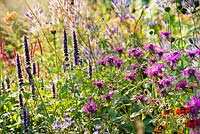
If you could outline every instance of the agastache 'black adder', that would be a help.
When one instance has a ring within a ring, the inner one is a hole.
[[[88,71],[89,79],[92,79],[92,72],[93,74],[92,69],[92,65],[90,61],[88,63]]]
[[[26,65],[29,66],[31,65],[30,57],[29,52],[28,43],[27,38],[28,37],[24,36],[24,47],[25,55]]]
[[[78,46],[78,42],[77,37],[75,31],[73,31],[73,38],[74,52],[74,64],[77,65],[78,65],[79,61],[79,55]]]
[[[35,75],[36,75],[36,63],[34,61],[32,64],[32,74]]]
[[[23,97],[22,93],[23,89],[22,85],[23,83],[23,78],[21,66],[21,63],[19,55],[17,53],[16,58],[16,65],[17,69],[18,83],[18,97],[19,105],[21,112],[20,117],[22,118],[20,119],[24,121],[24,132],[27,133],[28,133],[28,126],[26,125],[27,123],[26,124],[27,120],[27,113],[25,108],[24,107]]]
[[[68,42],[66,30],[64,28],[63,35],[64,37],[63,42],[64,56],[64,60],[67,61],[69,60],[68,55],[69,57],[68,50]]]
[[[29,82],[31,86],[32,93],[32,97],[34,100],[35,96],[35,92],[36,90],[33,77],[31,71],[31,64],[29,52],[28,43],[27,38],[28,37],[24,36],[24,47],[25,55],[26,65],[26,69],[25,67],[28,76]]]
[[[30,124],[29,113],[26,108],[23,108],[23,113],[24,127],[24,133],[28,133],[28,127]]]
[[[10,79],[7,77],[6,79],[7,89],[10,89],[11,85],[10,84]]]
[[[52,92],[53,98],[56,98],[56,88],[54,82],[52,84]]]
[[[18,79],[18,83],[20,90],[23,90],[22,86],[23,82],[23,78],[21,66],[21,63],[19,55],[17,53],[16,57],[16,61],[17,73]]]

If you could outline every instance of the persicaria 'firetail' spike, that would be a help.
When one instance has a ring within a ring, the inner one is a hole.
[[[64,56],[64,60],[67,61],[69,60],[68,55],[69,57],[68,50],[68,42],[66,30],[64,28],[63,35],[64,37],[63,42]]]
[[[77,37],[75,31],[73,31],[73,38],[74,52],[74,64],[77,65],[78,65],[79,59],[79,55],[78,46],[78,42]]]
[[[52,83],[52,93],[54,99],[56,96],[56,88],[54,83]]]
[[[36,63],[34,61],[32,64],[32,74],[35,75],[36,75]]]
[[[24,36],[24,49],[25,53],[26,65],[31,65],[29,51],[27,38],[28,37]]]

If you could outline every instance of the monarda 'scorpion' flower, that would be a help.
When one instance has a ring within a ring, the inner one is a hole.
[[[159,87],[161,88],[161,87],[169,87],[173,81],[174,79],[174,77],[162,78],[161,80],[158,81],[158,85],[159,85]],[[160,87],[160,86],[162,86]]]
[[[186,50],[186,55],[192,60],[193,60],[198,57],[200,56],[200,50],[198,49],[193,49],[191,50]]]
[[[115,51],[121,55],[122,54],[124,50],[124,46],[122,45],[118,47],[115,47],[114,50]]]
[[[154,64],[146,69],[145,70],[144,72],[149,76],[152,77],[158,77],[160,73],[161,74],[163,72],[162,69],[163,69],[165,65],[160,63],[156,63],[158,64]]]
[[[77,38],[76,33],[77,32],[73,31],[73,38],[74,52],[74,64],[77,65],[78,65],[79,61],[79,53],[78,46],[78,42]]]
[[[133,57],[139,58],[140,57],[143,55],[143,51],[139,48],[135,48],[135,49],[128,50],[128,54]]]
[[[150,52],[151,53],[155,53],[155,51],[157,47],[157,45],[153,44],[146,44],[145,46],[144,44],[144,48],[145,50]]]
[[[125,73],[125,79],[132,81],[132,82],[135,81],[136,73],[134,72],[127,72],[129,73]]]
[[[136,100],[141,103],[144,103],[147,99],[146,94],[142,94],[135,96],[135,100]]]
[[[94,85],[98,88],[103,88],[103,86],[105,82],[104,80],[99,80],[101,81],[97,81],[93,82],[93,86]]]
[[[104,59],[105,62],[111,65],[114,65],[114,61],[117,61],[118,59],[118,58],[112,55],[108,56],[107,55]]]
[[[160,34],[161,38],[169,38],[169,36],[173,33],[170,31],[162,31]]]
[[[155,50],[156,56],[157,54],[159,58],[162,58],[166,51],[165,49],[157,49]]]
[[[179,59],[181,56],[182,52],[180,51],[176,51],[174,52],[169,53],[166,57],[165,55],[164,59],[170,64],[170,66],[174,67],[179,60]]]
[[[106,61],[104,59],[100,59],[96,62],[99,62],[97,63],[103,66],[106,66]]]
[[[200,94],[196,94],[198,95],[192,96],[192,99],[187,102],[185,106],[188,107],[190,107],[190,117],[193,119],[200,119],[200,116],[197,115],[200,113],[198,113],[200,109]]]
[[[186,89],[187,87],[187,81],[186,80],[183,80],[179,81],[176,85],[176,91],[178,91],[178,89]]]
[[[103,95],[101,95],[101,99],[106,100],[108,102],[112,101],[111,100],[111,97],[115,95],[114,94],[112,91],[111,93]]]
[[[90,98],[87,103],[83,106],[82,111],[86,113],[92,113],[96,112],[96,107],[97,107],[95,102],[94,99]]]
[[[198,74],[198,70],[194,68],[186,68],[186,69],[182,71],[182,73],[184,76],[187,75],[190,77],[195,76]]]
[[[114,61],[114,65],[118,68],[122,67],[123,63],[124,65],[124,60],[115,59]]]

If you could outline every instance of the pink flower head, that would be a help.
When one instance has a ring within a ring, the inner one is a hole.
[[[141,94],[137,96],[135,96],[135,100],[140,101],[138,102],[144,103],[147,99],[146,95],[145,94]]]
[[[166,50],[162,49],[156,49],[155,52],[159,57],[159,58],[163,58],[161,57],[165,54]]]
[[[106,56],[104,59],[105,62],[111,64],[109,65],[113,65],[115,60],[117,60],[117,57],[110,55],[111,56]]]
[[[89,99],[87,103],[83,106],[82,111],[86,113],[94,113],[96,111],[96,107],[97,107],[95,102],[94,99],[90,98],[92,99]]]
[[[182,52],[180,51],[175,51],[168,54],[168,55],[163,58],[172,66],[172,67],[176,65],[176,64],[179,60],[179,59],[181,56]]]
[[[102,88],[105,82],[104,80],[99,80],[101,81],[97,81],[93,82],[93,86],[94,85],[98,88]]]
[[[124,46],[122,45],[119,47],[115,47],[114,50],[115,51],[119,53],[120,54],[122,54],[124,50]]]
[[[162,69],[164,68],[164,64],[158,63],[156,64],[154,64],[146,69],[145,70],[144,72],[149,76],[154,77],[160,76],[158,75],[163,72]]]
[[[169,38],[169,36],[173,33],[170,31],[163,31],[160,33],[161,37],[164,37]]]
[[[197,57],[200,56],[200,50],[198,49],[194,49],[192,50],[186,50],[186,55],[189,56],[190,59],[194,60],[196,56]]]
[[[118,68],[119,68],[124,64],[124,60],[115,59],[114,61],[114,65]]]
[[[133,70],[135,70],[139,68],[140,68],[140,66],[135,64],[132,64],[130,68]]]
[[[178,89],[182,88],[180,89],[186,89],[187,87],[187,81],[186,80],[183,80],[179,81],[176,85],[176,91],[178,91]]]
[[[100,59],[96,62],[98,62],[98,64],[105,66],[106,66],[106,61],[104,59]]]
[[[155,53],[155,51],[157,47],[157,45],[153,44],[146,44],[145,46],[144,44],[144,48],[145,50],[150,52],[151,53]]]
[[[141,57],[143,55],[143,51],[139,48],[135,49],[128,50],[128,54],[133,57]]]
[[[101,99],[108,101],[107,102],[111,101],[111,97],[115,95],[114,94],[112,91],[111,93],[107,94],[101,96]]]
[[[183,76],[184,75],[187,75],[191,77],[192,76],[196,76],[198,72],[197,69],[193,68],[186,68],[186,69],[182,71]]]
[[[135,79],[136,73],[134,72],[129,72],[125,74],[125,79],[132,81],[136,80]]]

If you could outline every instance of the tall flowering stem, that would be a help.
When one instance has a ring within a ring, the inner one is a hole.
[[[93,72],[92,67],[92,65],[90,61],[89,60],[88,67],[88,73],[89,79],[92,79]]]
[[[79,56],[78,45],[77,37],[75,31],[73,31],[73,38],[74,52],[74,64],[77,65],[78,65],[79,60]]]
[[[23,78],[21,66],[21,63],[19,55],[17,53],[16,57],[16,61],[17,73],[18,79],[18,83],[20,90],[22,90]]]
[[[63,35],[64,37],[63,42],[64,56],[64,60],[67,61],[69,60],[68,55],[69,57],[68,50],[68,42],[66,30],[64,28]]]
[[[29,52],[28,43],[27,38],[28,37],[24,36],[24,47],[25,55],[26,65],[29,66],[31,65],[30,57]]]

